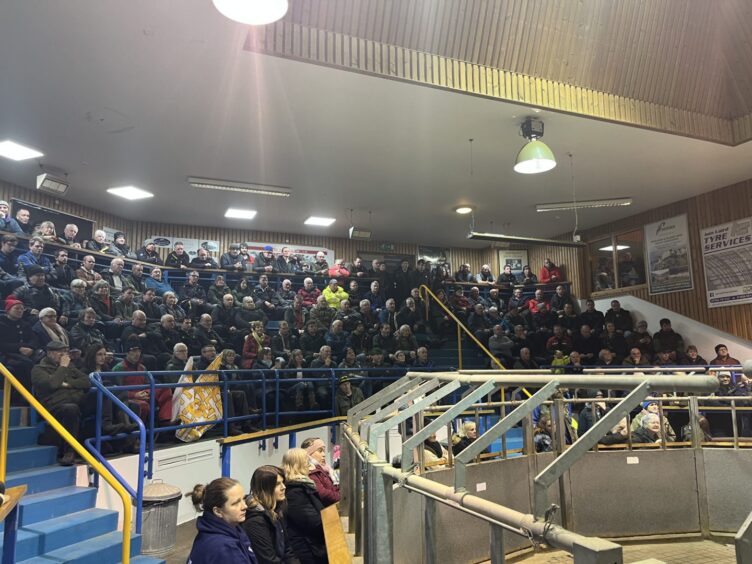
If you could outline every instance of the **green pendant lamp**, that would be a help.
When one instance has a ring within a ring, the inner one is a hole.
[[[546,144],[539,140],[543,135],[543,123],[533,118],[527,118],[521,126],[521,130],[522,136],[530,140],[518,153],[514,167],[515,172],[523,174],[535,174],[545,172],[553,169],[556,165],[556,161],[552,151]]]

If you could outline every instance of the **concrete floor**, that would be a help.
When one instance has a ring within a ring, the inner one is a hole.
[[[660,562],[668,564],[732,564],[736,562],[734,544],[723,544],[705,540],[694,540],[690,541],[624,545],[624,563],[650,562],[656,564]],[[509,564],[570,564],[574,561],[569,554],[561,551],[549,551],[544,553],[532,554],[512,559],[506,559]]]

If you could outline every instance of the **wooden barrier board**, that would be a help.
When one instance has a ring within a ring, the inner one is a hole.
[[[352,564],[352,557],[349,551],[345,535],[339,513],[338,504],[334,504],[322,510],[321,515],[324,532],[329,564]]]

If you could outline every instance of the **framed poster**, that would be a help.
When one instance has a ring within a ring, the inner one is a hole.
[[[418,260],[430,261],[432,265],[442,264],[446,264],[448,261],[449,250],[445,248],[425,246],[418,246]]]
[[[495,274],[498,276],[504,269],[507,265],[511,266],[512,273],[519,278],[522,274],[523,267],[528,264],[528,250],[516,250],[502,249],[498,251],[499,267],[500,272]]]
[[[218,241],[212,241],[201,239],[197,239],[154,235],[150,238],[154,241],[156,247],[171,250],[174,244],[179,241],[184,243],[184,247],[187,254],[192,258],[196,257],[198,249],[202,248],[209,252],[210,255],[219,256],[222,252]]]
[[[645,226],[645,257],[648,276],[649,293],[653,295],[679,291],[691,290],[693,285],[690,248],[686,214],[653,223]]]
[[[752,303],[752,217],[702,229],[700,233],[703,246],[702,253],[708,307],[720,307],[739,304]]]

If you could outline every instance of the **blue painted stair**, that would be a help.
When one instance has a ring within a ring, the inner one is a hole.
[[[121,562],[122,533],[117,530],[118,515],[116,511],[95,508],[97,489],[76,486],[76,468],[56,465],[57,447],[36,445],[41,428],[21,425],[23,408],[11,408],[10,418],[7,487],[27,484],[27,493],[20,502],[15,562],[31,564],[39,563],[104,564]],[[134,534],[131,541],[131,562],[135,564],[164,564],[164,560],[140,556],[141,537]],[[2,537],[0,533],[0,553],[2,550]],[[0,521],[0,532],[5,524]]]

